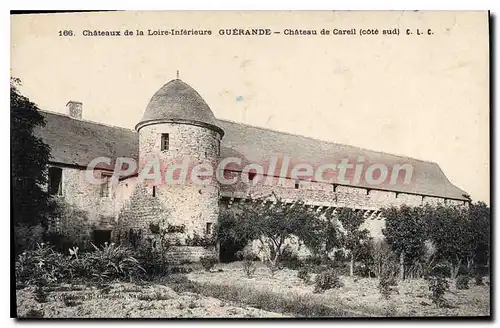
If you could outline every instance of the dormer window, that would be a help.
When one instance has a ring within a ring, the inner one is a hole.
[[[169,149],[169,134],[162,134],[161,137],[161,151],[168,151]]]

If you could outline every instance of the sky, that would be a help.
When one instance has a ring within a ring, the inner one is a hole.
[[[469,193],[473,199],[489,203],[490,191],[489,166],[489,61],[487,12],[329,12],[133,12],[27,15],[12,17],[11,54],[11,75],[22,79],[21,92],[45,110],[65,113],[67,100],[83,101],[83,119],[130,128],[139,121],[152,95],[179,72],[181,79],[196,89],[210,106],[216,117],[319,139],[436,162],[451,182]],[[107,30],[168,30],[172,28],[213,30],[211,36],[149,36],[85,37],[82,31]],[[314,29],[323,30],[356,28],[357,35],[284,35],[285,29]],[[219,36],[218,29],[267,28],[282,33],[269,36]],[[400,35],[360,35],[361,29],[391,30],[399,27]],[[73,37],[59,36],[59,31],[73,30]],[[433,35],[416,35],[416,28],[426,33],[430,28]],[[407,28],[415,34],[406,36]]]

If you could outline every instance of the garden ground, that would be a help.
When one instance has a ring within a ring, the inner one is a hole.
[[[56,287],[39,289],[28,287],[17,291],[18,316],[23,317],[77,318],[147,318],[226,317],[231,318],[297,316],[332,316],[336,317],[369,316],[488,316],[490,312],[490,285],[477,286],[470,282],[470,290],[457,290],[453,282],[445,296],[448,306],[443,308],[437,308],[431,302],[427,283],[423,279],[407,280],[400,282],[388,300],[382,299],[377,288],[378,278],[354,278],[341,276],[343,287],[319,293],[313,293],[314,286],[299,279],[296,271],[285,268],[277,272],[273,277],[267,267],[259,263],[254,275],[248,278],[243,270],[241,261],[229,264],[219,264],[210,272],[204,271],[200,266],[196,266],[194,271],[186,275],[177,274],[157,279],[151,282],[129,283],[115,283],[98,286],[73,285],[61,284]]]

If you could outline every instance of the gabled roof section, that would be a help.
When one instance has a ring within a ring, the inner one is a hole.
[[[359,156],[364,157],[368,163],[380,163],[390,167],[396,164],[409,164],[413,166],[414,182],[407,184],[383,185],[376,187],[361,183],[355,186],[371,189],[379,189],[407,193],[455,199],[468,200],[465,196],[467,193],[451,183],[436,163],[369,150],[351,146],[333,143],[234,122],[217,119],[216,124],[226,132],[221,144],[221,158],[235,157],[243,159],[243,163],[254,163],[263,164],[269,161],[272,156],[282,157],[285,155],[292,158],[292,162],[308,163],[314,167],[327,163],[334,163],[345,157],[355,161]],[[133,130],[72,118],[65,115],[42,111],[46,121],[46,126],[35,131],[47,143],[52,147],[52,162],[86,167],[92,159],[98,157],[110,157],[113,161],[117,157],[125,157],[138,159],[138,134]]]
[[[41,111],[40,113],[44,116],[46,123],[45,128],[39,128],[34,132],[43,139],[51,148],[51,161],[58,163],[85,167],[94,159],[98,157],[109,157],[113,161],[118,157],[138,158],[138,140],[137,133],[132,130],[79,119],[75,119],[63,114]]]

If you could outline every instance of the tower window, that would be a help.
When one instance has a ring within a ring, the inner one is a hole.
[[[48,189],[50,195],[62,195],[62,169],[58,167],[50,167],[48,173],[49,182]]]
[[[162,134],[161,137],[161,151],[165,151],[169,150],[169,134]]]
[[[152,192],[152,196],[155,197],[156,197],[156,186],[153,186]]]
[[[249,181],[253,181],[256,175],[256,172],[248,172],[248,175]]]
[[[111,175],[107,173],[101,173],[101,177],[103,181],[101,185],[100,193],[100,197],[102,198],[106,198],[109,197],[110,181]]]
[[[211,222],[207,222],[206,224],[206,228],[205,233],[207,234],[211,234],[212,232],[213,223]]]
[[[299,183],[297,180],[295,183],[295,187],[294,185],[295,189],[299,189]]]

